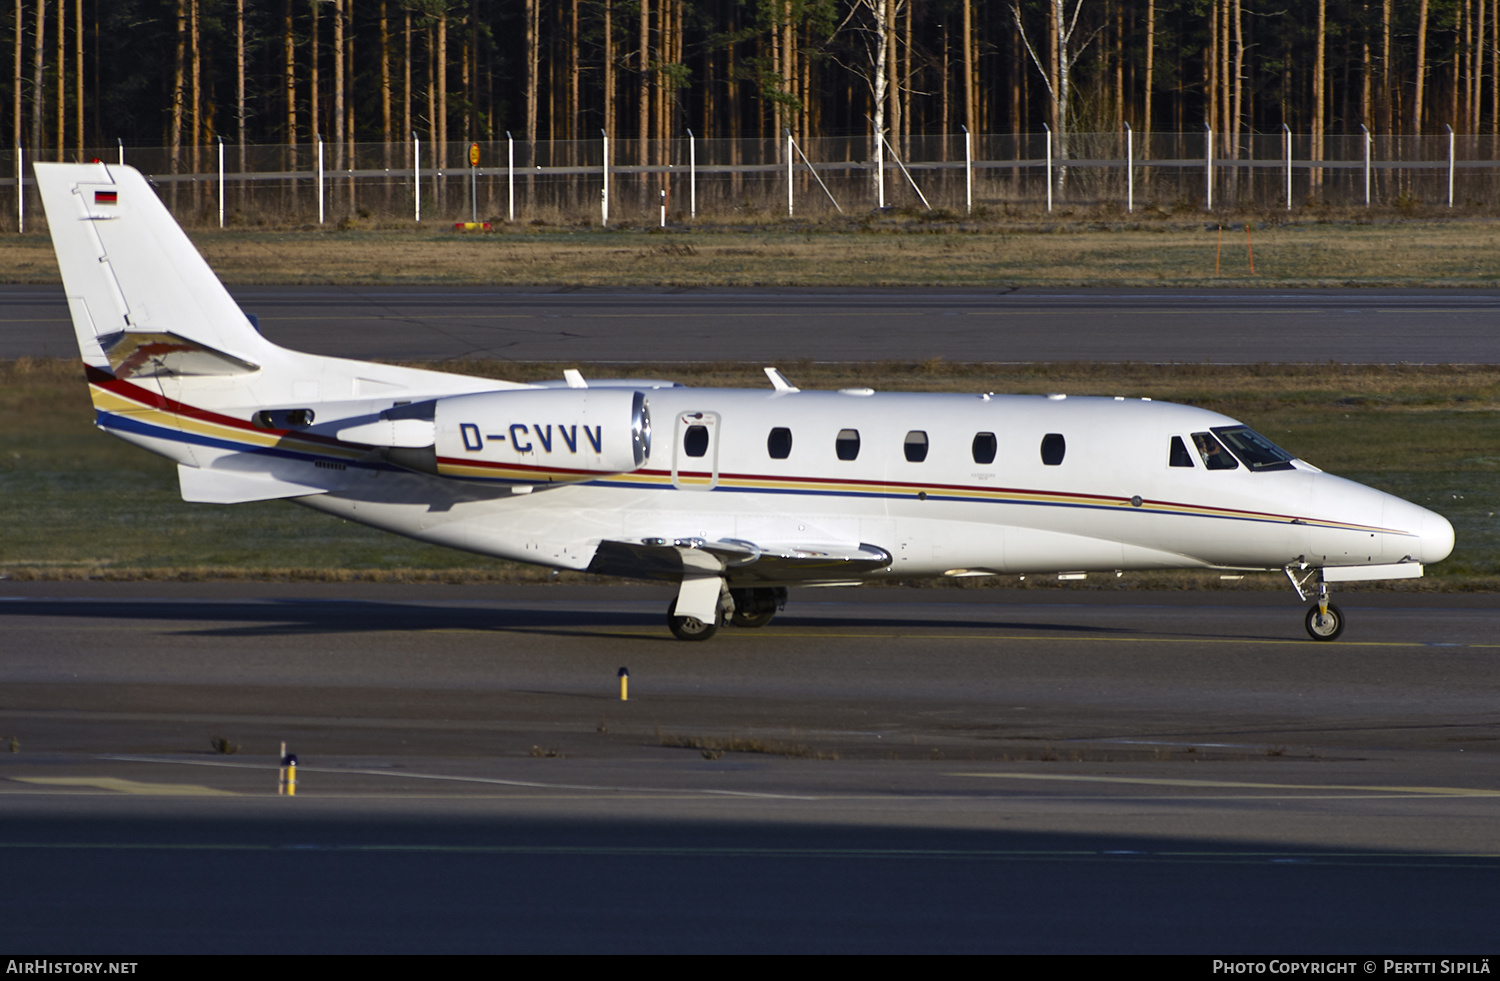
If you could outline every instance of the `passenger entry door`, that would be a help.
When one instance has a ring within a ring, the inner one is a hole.
[[[718,461],[721,421],[718,413],[696,411],[677,414],[674,429],[672,480],[674,487],[687,490],[712,490],[719,482]]]

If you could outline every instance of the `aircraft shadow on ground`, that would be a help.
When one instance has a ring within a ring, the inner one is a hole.
[[[429,802],[400,817],[327,808],[320,816],[193,810],[125,814],[109,799],[94,798],[71,813],[6,817],[7,890],[16,899],[0,928],[0,941],[34,950],[165,952],[1014,952],[1232,954],[1490,952],[1500,905],[1493,887],[1495,856],[1443,855],[1127,834],[979,830],[861,823],[706,820],[689,817],[532,817],[496,812],[457,819],[430,813]]]
[[[559,608],[546,602],[530,609],[412,604],[392,604],[355,600],[336,601],[287,599],[252,603],[95,601],[13,601],[0,606],[0,614],[12,616],[65,617],[82,620],[156,621],[200,625],[190,634],[233,637],[413,631],[458,630],[571,634],[620,631],[660,630],[666,637],[665,611],[642,606],[640,610]],[[1058,636],[1147,636],[1155,631],[1054,621],[1034,621],[943,615],[857,617],[845,616],[811,616],[789,612],[777,618],[773,625],[756,631],[725,628],[738,634],[773,635],[779,629],[865,632],[927,630],[1015,631]],[[1218,637],[1223,633],[1178,631],[1173,636]]]

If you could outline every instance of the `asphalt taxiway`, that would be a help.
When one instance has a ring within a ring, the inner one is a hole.
[[[672,641],[662,620],[668,594],[650,588],[0,582],[0,817],[9,902],[0,941],[27,951],[873,951],[1490,952],[1500,914],[1499,784],[1500,611],[1489,597],[1367,592],[1339,596],[1350,626],[1332,645],[1305,639],[1298,605],[1278,593],[1015,589],[801,590],[774,624],[693,644]],[[275,756],[282,740],[300,757],[298,795],[277,796]],[[618,668],[629,668],[629,700],[620,700]]]
[[[232,291],[242,308],[258,317],[263,333],[284,346],[320,354],[365,359],[437,361],[468,358],[595,363],[698,361],[772,362],[877,360],[974,362],[1457,363],[1500,363],[1500,290],[1479,290],[1025,289],[664,289],[413,287],[237,287]],[[77,356],[60,286],[0,286],[0,358]]]

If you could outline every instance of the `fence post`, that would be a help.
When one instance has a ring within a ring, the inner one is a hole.
[[[603,170],[602,211],[602,225],[607,228],[609,220],[610,159],[608,131],[601,130],[603,141]]]
[[[508,155],[507,176],[508,210],[508,222],[514,223],[515,219],[514,196],[514,140],[511,132],[507,130]]]
[[[1050,214],[1053,209],[1053,178],[1052,133],[1049,126],[1044,123],[1043,127],[1045,132],[1046,148],[1046,176],[1047,198],[1047,210]]]
[[[1127,213],[1133,213],[1133,132],[1129,123],[1125,121],[1124,126],[1126,138],[1127,159]]]
[[[1455,136],[1451,125],[1444,124],[1448,134],[1448,159],[1447,204],[1449,208],[1453,208],[1454,194],[1455,148]]]
[[[1206,141],[1206,209],[1211,211],[1213,207],[1213,129],[1205,122]]]
[[[17,198],[18,233],[24,233],[24,187],[23,183],[24,173],[24,148],[18,143],[16,147],[16,176]]]
[[[971,135],[966,126],[961,125],[964,135],[965,159],[966,194],[966,215],[972,214],[972,202],[973,180],[972,157]]]
[[[1284,158],[1284,182],[1286,210],[1291,212],[1292,206],[1292,139],[1289,126],[1283,123],[1285,157]]]
[[[123,138],[117,138],[118,150],[118,163],[123,166],[125,162],[125,153],[123,145]]]
[[[1372,138],[1367,126],[1360,124],[1363,135],[1364,204],[1368,208],[1371,204],[1371,146]]]
[[[786,151],[787,163],[787,199],[788,217],[793,217],[794,213],[793,163],[792,131],[787,127],[786,131],[787,145]]]
[[[317,186],[318,218],[319,224],[323,224],[325,219],[324,200],[324,144],[320,134],[317,139]]]
[[[690,219],[696,219],[696,139],[692,131],[688,129],[690,155]]]
[[[420,198],[421,194],[420,169],[420,140],[415,131],[412,132],[414,173],[414,219],[416,223],[420,223],[421,215]]]
[[[218,136],[218,211],[219,227],[223,229],[225,222],[224,164],[224,142],[222,136]]]
[[[884,171],[884,160],[883,156],[884,144],[883,134],[877,130],[872,119],[872,128],[875,132],[875,173],[877,192],[877,207],[883,210],[885,206]]]

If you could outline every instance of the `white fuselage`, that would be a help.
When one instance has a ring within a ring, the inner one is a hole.
[[[648,392],[654,428],[650,454],[641,469],[582,483],[536,487],[530,494],[421,474],[373,472],[301,503],[401,534],[505,558],[573,569],[587,568],[600,540],[705,539],[805,546],[871,544],[889,551],[894,561],[881,575],[912,576],[1178,568],[1277,569],[1293,563],[1351,565],[1436,561],[1452,548],[1451,526],[1427,509],[1302,464],[1271,472],[1168,466],[1171,440],[1235,423],[1223,415],[1191,407],[1133,399],[761,391],[665,388]],[[686,455],[686,430],[708,419],[709,441],[698,456]],[[1066,450],[1057,466],[1043,463],[1040,444],[1049,433],[1063,436]],[[838,458],[838,435],[852,429],[860,440],[854,460]],[[984,433],[995,436],[993,461],[976,463],[973,442]],[[911,432],[926,436],[926,459],[908,461],[904,443]],[[790,433],[790,452],[773,459],[767,444],[777,428]],[[476,422],[483,429],[546,424],[541,418]]]

